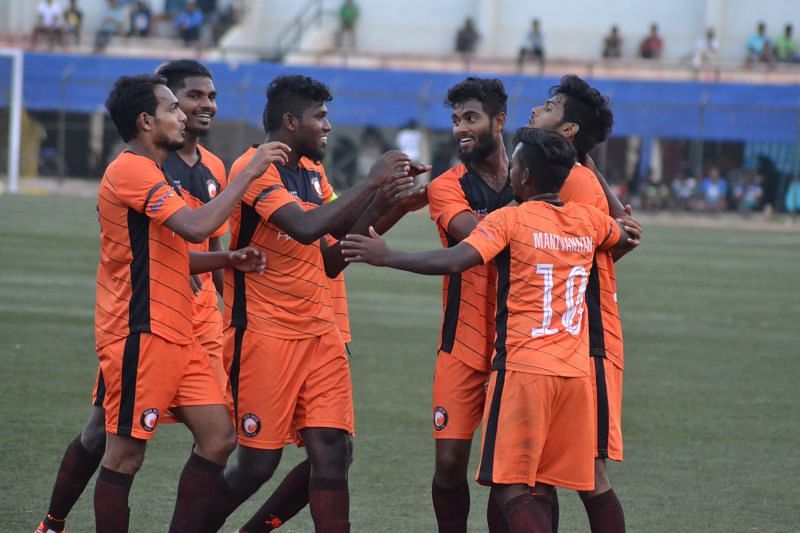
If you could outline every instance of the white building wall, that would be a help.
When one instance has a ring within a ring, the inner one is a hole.
[[[639,42],[645,37],[652,21],[658,24],[665,42],[664,59],[678,60],[689,55],[695,42],[709,25],[716,27],[722,47],[720,58],[729,61],[740,61],[744,56],[744,44],[760,19],[766,21],[769,35],[773,38],[780,34],[785,23],[793,23],[800,39],[800,0],[439,0],[356,0],[362,10],[357,30],[359,48],[377,52],[420,54],[444,54],[452,51],[456,32],[466,17],[473,17],[482,36],[478,54],[494,57],[514,57],[533,18],[540,18],[545,36],[547,53],[551,57],[582,59],[599,59],[603,38],[613,24],[618,24],[624,41],[624,57],[635,57]],[[278,35],[299,13],[309,0],[239,0],[247,7],[248,15],[240,30],[225,41],[232,46],[271,49]],[[0,31],[16,32],[34,27],[37,0],[0,0]],[[102,16],[106,0],[79,0],[85,15],[85,32],[93,33]],[[334,33],[337,26],[336,12],[341,4],[341,0],[322,0],[326,13],[321,32]],[[308,49],[331,40],[317,37],[304,44]],[[163,10],[164,0],[149,0],[155,13]],[[226,4],[234,0],[220,0]]]

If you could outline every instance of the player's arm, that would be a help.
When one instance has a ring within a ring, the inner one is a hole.
[[[460,243],[453,247],[413,253],[396,251],[389,248],[386,243],[374,229],[370,227],[369,236],[359,235],[349,235],[341,242],[342,250],[346,262],[362,262],[377,266],[386,266],[419,274],[434,275],[450,274],[462,272],[483,263],[483,259],[478,251],[471,245],[467,243]]]
[[[194,210],[187,207],[179,210],[166,220],[165,226],[189,242],[198,243],[203,241],[225,222],[252,182],[263,174],[272,163],[286,163],[290,149],[287,145],[279,142],[271,142],[262,145],[256,150],[250,162],[240,175],[213,200]]]
[[[607,200],[611,216],[621,222],[627,224],[634,236],[627,242],[628,246],[621,248],[616,248],[612,251],[612,255],[615,262],[620,258],[638,246],[641,241],[642,228],[640,223],[632,218],[632,206],[628,204],[624,206],[616,196],[604,177],[597,168],[592,158],[587,154],[584,162],[585,166],[594,173],[603,190]]]
[[[631,216],[632,211],[630,205],[626,205],[625,209],[627,213],[625,217],[616,219],[618,224],[622,230],[627,236],[618,243],[611,251],[612,259],[615,262],[622,257],[637,247],[641,243],[642,228],[640,223]]]
[[[354,212],[358,213],[362,204],[384,184],[407,177],[410,167],[410,159],[402,152],[394,150],[383,154],[372,167],[367,178],[341,195],[333,202],[329,202],[317,208],[307,211],[295,202],[289,203],[278,209],[269,217],[269,222],[277,226],[292,238],[304,244],[311,244],[327,234],[340,235],[351,228]]]
[[[382,187],[369,206],[350,229],[349,233],[354,234],[367,235],[371,226],[380,235],[384,234],[400,220],[408,212],[419,210],[427,204],[427,186],[422,185],[408,189],[413,183],[415,175],[430,170],[429,166],[417,164],[412,164],[412,169],[408,177],[399,179]],[[320,244],[327,276],[332,278],[337,276],[347,265],[341,252],[341,240],[329,246],[323,239]]]
[[[246,247],[233,251],[218,251],[208,252],[190,251],[190,274],[195,274],[227,268],[231,268],[245,272],[256,272],[263,273],[266,266],[266,257],[263,252],[253,247]]]
[[[219,295],[223,295],[224,285],[224,268],[212,270],[212,280]],[[209,252],[220,252],[225,251],[220,237],[213,237],[209,239]]]

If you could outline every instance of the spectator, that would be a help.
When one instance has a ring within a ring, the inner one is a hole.
[[[531,27],[527,34],[519,51],[517,62],[518,69],[522,69],[523,64],[526,58],[531,57],[535,59],[539,64],[542,69],[544,65],[544,58],[545,54],[544,47],[544,37],[540,27],[540,23],[538,19],[533,19]]]
[[[641,58],[650,59],[660,59],[663,49],[663,40],[658,33],[658,27],[655,23],[651,25],[649,36],[642,41],[639,48],[639,54]]]
[[[348,35],[349,44],[349,48],[356,49],[356,39],[355,28],[359,14],[359,6],[352,0],[345,0],[339,10],[339,29],[336,35],[336,44],[337,48],[343,48],[345,35]]]
[[[148,5],[144,1],[138,0],[130,14],[130,26],[129,35],[141,37],[145,37],[150,34],[152,18],[152,14]]]
[[[785,198],[785,207],[791,218],[791,224],[796,221],[798,213],[800,213],[800,177],[795,176],[794,178],[788,186]]]
[[[36,47],[40,38],[44,38],[48,49],[52,49],[56,45],[62,45],[62,40],[63,22],[64,14],[61,4],[53,0],[41,0],[37,7],[37,24],[34,29],[32,45]]]
[[[800,62],[800,57],[797,53],[797,44],[793,38],[793,28],[791,24],[785,24],[784,33],[775,40],[775,53],[776,57],[779,62]]]
[[[699,39],[696,43],[694,53],[692,59],[692,65],[697,69],[714,61],[717,55],[719,48],[719,43],[715,36],[715,31],[713,27],[709,27],[706,31],[705,36]]]
[[[64,28],[65,34],[71,36],[76,45],[80,43],[80,39],[82,28],[83,16],[83,12],[78,6],[77,0],[70,0],[70,6],[64,13],[64,19],[65,23]]]
[[[468,66],[480,36],[476,29],[472,18],[468,17],[465,21],[463,26],[457,33],[455,45],[455,51],[461,54],[463,57],[467,66]]]
[[[703,179],[700,186],[700,191],[702,195],[703,204],[702,209],[708,212],[723,212],[727,207],[727,201],[728,187],[727,180],[721,176],[718,167],[712,166],[709,170],[708,176]]]
[[[645,182],[641,188],[642,200],[641,200],[643,209],[647,211],[655,211],[660,210],[666,206],[669,199],[670,193],[669,187],[654,175],[652,169],[648,169],[647,174],[645,178]]]
[[[680,173],[674,178],[671,186],[672,192],[673,205],[677,209],[685,211],[692,208],[692,203],[697,193],[697,183],[695,178],[688,176],[684,173]]]
[[[622,48],[623,42],[617,26],[613,25],[611,28],[610,34],[604,38],[604,45],[602,55],[605,58],[620,58],[622,55]]]
[[[96,34],[94,48],[96,53],[102,52],[106,48],[113,36],[122,34],[126,17],[126,12],[124,7],[116,0],[107,0],[107,6],[106,11]]]
[[[732,195],[734,204],[739,212],[744,213],[750,213],[758,210],[760,206],[763,194],[763,190],[761,186],[761,176],[757,175],[752,172],[747,172],[742,181],[733,187]]]
[[[757,26],[757,33],[749,37],[746,45],[747,51],[746,66],[751,66],[756,63],[765,63],[772,66],[774,58],[772,44],[766,36],[766,26],[764,22],[759,22]]]
[[[218,12],[212,23],[212,37],[215,47],[219,42],[220,38],[232,27],[239,21],[239,11],[234,1]]]
[[[201,30],[203,23],[203,13],[198,9],[195,0],[188,0],[186,4],[184,11],[179,14],[176,20],[175,25],[181,38],[186,45],[199,40]]]

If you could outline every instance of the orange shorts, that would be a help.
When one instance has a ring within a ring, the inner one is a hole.
[[[197,342],[187,345],[178,345],[147,333],[137,333],[98,349],[102,382],[105,387],[103,405],[108,433],[148,440],[152,437],[161,417],[169,407],[226,404],[206,353]]]
[[[622,394],[623,370],[604,357],[592,357],[591,374],[596,427],[595,442],[595,457],[611,459],[617,461],[623,461],[623,444],[621,426]]]
[[[433,439],[462,439],[471,440],[482,416],[486,397],[486,386],[489,374],[469,366],[449,353],[440,351],[437,358],[433,384]]]
[[[581,491],[594,489],[593,434],[591,383],[589,377],[561,377],[503,370],[491,374],[484,413],[480,462],[476,478],[482,485],[503,484],[524,484],[534,487],[537,482]]]
[[[338,331],[333,330],[321,336],[302,339],[287,340],[263,335],[238,328],[228,328],[225,333],[225,353],[233,353],[230,376],[237,422],[238,442],[245,446],[261,449],[279,449],[290,443],[299,442],[298,431],[308,427],[338,428],[353,434],[354,422],[351,378],[345,346]]]

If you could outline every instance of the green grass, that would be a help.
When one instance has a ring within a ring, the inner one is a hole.
[[[800,471],[800,359],[800,301],[796,275],[800,270],[800,233],[647,227],[643,246],[619,263],[620,297],[627,342],[624,408],[625,464],[610,466],[611,479],[625,507],[629,532],[799,531],[800,517],[797,482]],[[96,362],[93,347],[94,272],[98,256],[96,216],[92,199],[2,196],[0,200],[0,357],[3,371],[3,423],[0,429],[0,531],[31,531],[44,512],[63,449],[85,423]],[[355,461],[350,473],[353,532],[395,531],[428,532],[435,530],[429,491],[434,448],[430,433],[430,389],[439,320],[440,280],[356,265],[347,272],[354,337],[352,366],[357,418]],[[178,475],[191,445],[187,430],[179,425],[160,428],[131,494],[132,531],[164,531],[169,521]],[[404,250],[438,246],[431,223],[423,214],[409,217],[390,234],[390,241]],[[302,454],[289,448],[273,481],[233,516],[226,531],[243,522]],[[589,530],[576,496],[562,492],[562,533]],[[70,517],[71,532],[92,531],[91,484]],[[472,484],[472,532],[484,531],[486,489]],[[280,531],[311,531],[306,511]]]

